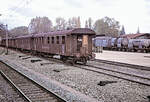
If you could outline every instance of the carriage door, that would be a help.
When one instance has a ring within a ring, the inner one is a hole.
[[[88,35],[83,35],[82,48],[83,46],[83,53],[86,54],[88,53]]]
[[[82,35],[78,35],[80,36],[77,36],[77,52],[81,53],[80,52],[80,48],[82,47]]]
[[[79,35],[81,36],[77,36],[77,52],[79,52],[83,55],[86,55],[84,54],[88,53],[88,35]]]

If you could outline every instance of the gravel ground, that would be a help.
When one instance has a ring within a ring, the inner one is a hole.
[[[0,55],[0,57],[4,57],[7,58],[16,63],[18,63],[35,71],[36,72],[38,72],[50,78],[58,81],[78,91],[91,97],[95,98],[99,100],[104,100],[104,102],[149,102],[149,101],[147,97],[148,96],[150,95],[150,87],[148,86],[143,85],[116,78],[101,74],[89,71],[88,71],[74,67],[46,60],[41,58],[35,57],[30,58],[26,59],[21,59],[28,57],[18,57],[25,54],[19,53],[17,53],[13,51],[9,51],[9,55],[3,55],[5,54]],[[101,81],[115,81],[112,83],[107,84],[104,86],[100,86],[97,84]],[[40,59],[43,61],[34,62],[36,63],[31,63],[31,60],[35,60],[33,59],[38,60],[36,59]],[[41,67],[41,63],[47,63],[42,66]]]

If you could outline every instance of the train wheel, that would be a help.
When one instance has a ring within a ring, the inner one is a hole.
[[[75,64],[75,61],[74,60],[70,61],[72,66],[73,65]]]
[[[65,64],[67,60],[67,58],[63,56],[62,56],[61,59]]]
[[[148,50],[145,50],[145,53],[148,53]]]
[[[85,66],[87,62],[86,58],[83,58],[83,63]]]

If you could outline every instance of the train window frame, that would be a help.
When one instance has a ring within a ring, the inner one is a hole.
[[[65,36],[62,36],[62,44],[65,44]]]
[[[42,37],[42,44],[44,44],[44,37]]]
[[[81,51],[80,50],[80,47],[82,47],[83,41],[82,43],[83,39],[83,36],[82,35],[78,35],[77,38],[77,52]]]
[[[47,44],[51,43],[50,42],[50,37],[47,37]]]
[[[56,36],[56,44],[59,44],[59,41],[60,37],[58,36]]]
[[[51,41],[52,44],[54,44],[54,37],[51,37],[52,40]]]
[[[39,36],[39,45],[41,42],[41,38]]]

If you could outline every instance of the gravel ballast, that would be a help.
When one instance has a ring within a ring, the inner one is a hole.
[[[102,74],[97,73],[89,71],[83,70],[85,69],[80,69],[75,67],[58,63],[33,56],[31,58],[25,59],[23,60],[24,57],[18,57],[20,56],[24,56],[24,54],[13,51],[9,51],[9,55],[3,55],[5,54],[0,55],[1,58],[4,58],[20,66],[26,67],[27,68],[38,73],[42,74],[44,77],[53,79],[78,91],[90,97],[95,98],[100,101],[109,102],[149,102],[148,98],[146,97],[150,95],[150,87],[136,83],[128,81],[121,79],[116,78]],[[109,82],[111,83],[107,82],[107,84],[103,86],[97,85],[101,82],[99,81],[111,81]],[[36,60],[39,59],[42,61],[39,61],[32,63],[31,60]],[[26,57],[28,56],[32,56],[30,55],[26,55]],[[43,65],[40,64],[42,63]]]

